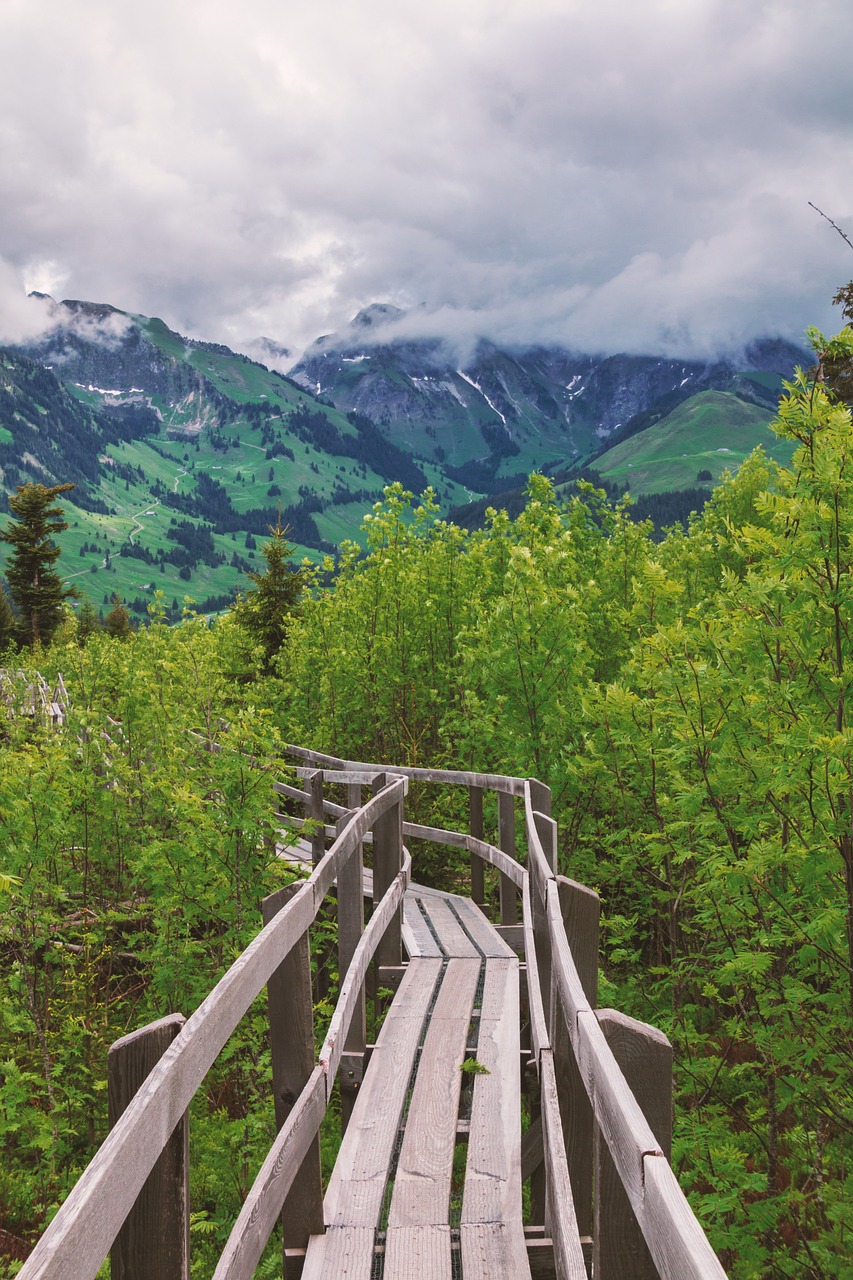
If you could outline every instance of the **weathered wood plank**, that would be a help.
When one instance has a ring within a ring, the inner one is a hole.
[[[317,1132],[326,1110],[326,1078],[322,1068],[316,1067],[279,1133],[256,1178],[237,1219],[215,1270],[213,1280],[251,1280],[275,1224],[286,1202],[298,1171],[316,1140]],[[307,1233],[303,1244],[309,1243]],[[285,1254],[285,1269],[289,1261]]]
[[[404,900],[403,929],[403,943],[410,958],[431,956],[440,958],[442,951],[428,925],[415,896],[416,890],[410,886]]]
[[[518,962],[514,959],[487,960],[476,1057],[488,1073],[473,1075],[473,1095],[461,1219],[462,1223],[507,1222],[521,1222],[520,1085]]]
[[[478,906],[470,899],[453,894],[449,900],[465,928],[481,952],[488,958],[515,958],[516,952],[494,928]],[[521,926],[507,926],[511,928],[518,928]]]
[[[423,909],[430,920],[445,954],[449,956],[479,958],[479,952],[461,926],[446,898],[436,896],[422,898]]]
[[[452,1272],[450,1227],[446,1226],[403,1226],[393,1227],[389,1226],[386,1238],[383,1276],[385,1280],[451,1280]]]
[[[498,797],[499,845],[502,851],[513,859],[516,858],[515,814],[513,793],[499,792]],[[502,872],[500,882],[500,922],[504,925],[517,923],[518,918],[517,899],[515,883]]]
[[[402,794],[398,794],[397,802],[374,821],[373,867],[374,908],[398,874],[403,861],[403,813]],[[401,932],[402,914],[401,909],[390,921],[376,949],[377,966],[382,967],[399,967],[402,962]],[[387,781],[385,775],[379,775],[374,782],[374,794],[379,796],[385,788]]]
[[[469,832],[472,837],[479,840],[483,840],[484,830],[483,801],[484,793],[482,787],[470,786],[468,790],[469,796]],[[470,890],[472,900],[480,906],[485,902],[484,866],[481,858],[473,852],[470,859]]]
[[[478,787],[523,797],[525,779],[472,772],[433,769],[352,761],[289,744],[284,748],[287,754],[314,764],[314,767],[333,768],[348,772],[376,774],[386,772],[425,782],[446,783]],[[303,768],[297,767],[295,771],[298,777],[304,772]]]
[[[672,1048],[666,1036],[656,1028],[608,1009],[597,1012],[597,1018],[606,1040],[664,1155],[669,1159],[672,1133]],[[599,1280],[619,1280],[628,1273],[637,1280],[657,1280],[658,1272],[600,1132],[596,1136],[594,1271]]]
[[[530,1272],[524,1235],[520,1223],[517,1228],[498,1222],[484,1223],[463,1223],[460,1232],[463,1275],[468,1280],[529,1280]]]
[[[314,896],[317,907],[339,875],[341,868],[353,852],[357,844],[364,841],[367,831],[400,805],[407,786],[406,780],[401,778],[393,781],[375,795],[350,818],[319,865],[315,867],[307,882],[313,886]],[[398,860],[394,876],[400,865]],[[375,895],[378,887],[374,884]],[[377,896],[384,892],[383,887]]]
[[[358,842],[352,854],[339,874],[337,898],[339,975],[345,976],[354,957],[365,924],[363,886],[364,874],[362,842]],[[344,1051],[348,1054],[364,1055],[366,1044],[366,1011],[365,988],[363,980],[355,996],[355,1006],[344,1041]],[[350,1080],[349,1073],[343,1072],[340,1083],[342,1118],[342,1132],[346,1129],[360,1082]],[[347,790],[347,802],[351,812],[361,805],[361,787],[357,784],[349,784]],[[346,816],[339,819],[340,829],[346,824]]]
[[[574,1203],[559,1106],[552,1050],[544,1049],[540,1061],[540,1091],[545,1160],[547,1175],[547,1195],[546,1224],[550,1229],[553,1245],[557,1280],[588,1280]]]
[[[314,1036],[311,962],[307,930],[270,977],[267,986],[274,1104],[277,1130],[281,1131],[314,1070]],[[315,1132],[314,1139],[307,1144],[304,1159],[294,1175],[282,1218],[283,1249],[305,1247],[310,1234],[321,1231],[323,1226],[321,1173],[319,1135]],[[289,885],[262,900],[263,923],[267,926],[298,892],[297,885]]]
[[[115,1241],[111,1253],[111,1275],[114,1280],[185,1280],[189,1274],[189,1218],[188,1117],[185,1113],[157,1161]],[[115,1125],[138,1090],[186,1022],[184,1016],[176,1013],[146,1026],[116,1041],[108,1051],[108,1106],[110,1127]]]
[[[661,1280],[725,1280],[725,1273],[689,1205],[667,1160],[663,1156],[645,1155],[644,1160],[645,1201],[643,1219],[644,1235],[657,1266]]]
[[[311,820],[319,824],[311,835],[312,855],[312,860],[315,866],[321,861],[325,853],[325,834],[323,800],[324,775],[321,769],[310,773],[306,779],[306,787],[309,797],[304,806],[306,819]]]
[[[335,1280],[338,1276],[349,1280],[370,1280],[373,1266],[375,1230],[371,1227],[344,1227],[329,1227],[324,1235],[312,1237],[309,1243],[301,1280]]]
[[[494,866],[518,888],[520,888],[524,873],[524,869],[514,858],[497,847],[466,833],[455,832],[414,823],[405,822],[403,828],[404,837],[412,839],[423,839],[436,843],[464,849]]]
[[[594,1120],[592,1107],[576,1061],[566,1025],[552,1005],[550,1031],[564,1136],[579,1228],[582,1235],[592,1235],[594,1141]],[[597,1000],[598,968],[599,902],[597,893],[564,877],[557,877],[557,894],[566,937],[578,977],[589,1007],[594,1008]]]
[[[549,1044],[549,1032],[542,998],[533,928],[533,917],[531,903],[531,887],[529,877],[525,877],[523,888],[523,913],[524,947],[527,972],[528,1000],[532,1044],[534,1056],[537,1060],[541,1049]]]
[[[382,1206],[388,1170],[404,1105],[411,1069],[420,1038],[424,1019],[441,971],[441,960],[421,959],[410,963],[397,994],[387,1013],[331,1177],[325,1201],[326,1225],[377,1227]]]
[[[389,1228],[447,1224],[462,1075],[460,1068],[465,1056],[468,1029],[481,967],[479,959],[450,959],[431,1017],[421,1056],[399,1157],[389,1215]]]
[[[261,991],[277,966],[314,918],[314,886],[305,881],[286,908],[255,938],[194,1013],[149,1076],[71,1192],[19,1273],[23,1280],[93,1280],[133,1202],[197,1088],[241,1017]]]
[[[352,1019],[358,1009],[367,969],[402,901],[411,868],[411,857],[404,850],[404,863],[396,878],[388,887],[383,897],[374,909],[369,922],[356,947],[352,961],[342,981],[338,999],[319,1058],[320,1065],[328,1074],[330,1091],[334,1082]]]

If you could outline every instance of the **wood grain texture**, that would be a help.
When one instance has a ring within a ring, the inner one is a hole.
[[[527,974],[528,1000],[532,1046],[537,1063],[542,1048],[549,1045],[549,1030],[542,998],[533,928],[533,920],[531,902],[531,889],[529,877],[526,876],[522,890],[524,945]]]
[[[318,825],[311,835],[312,855],[312,861],[315,866],[321,861],[325,853],[325,834],[323,800],[324,777],[322,770],[317,770],[310,773],[306,779],[306,787],[309,797],[304,806],[306,819],[316,821]]]
[[[403,795],[398,793],[397,802],[382,813],[373,824],[373,868],[374,912],[377,903],[397,876],[403,861]],[[390,968],[400,966],[402,961],[401,931],[402,915],[401,909],[389,922],[376,948],[377,966]],[[386,775],[379,775],[374,782],[374,795],[381,795],[387,784]],[[403,780],[399,779],[396,784],[399,789]]]
[[[583,1255],[563,1134],[552,1051],[544,1049],[540,1063],[540,1091],[545,1160],[547,1175],[547,1194],[546,1227],[550,1228],[553,1245],[557,1280],[588,1280]]]
[[[449,899],[462,924],[484,956],[488,958],[516,958],[516,952],[494,928],[478,906],[470,899],[453,894]],[[520,928],[520,926],[507,926],[511,928]]]
[[[569,1030],[554,1001],[550,1011],[550,1030],[564,1138],[581,1235],[591,1235],[593,1230],[593,1177],[595,1142],[595,1130],[592,1106],[570,1042]],[[599,904],[597,894],[562,877],[556,880],[557,898],[565,935],[580,986],[589,1007],[594,1007],[598,978],[598,934]]]
[[[482,840],[484,835],[483,801],[484,795],[483,787],[469,786],[469,833],[475,839]],[[470,862],[470,890],[472,900],[480,906],[485,902],[484,866],[481,858],[472,852]]]
[[[494,866],[510,879],[515,886],[520,888],[524,870],[513,856],[507,854],[497,847],[468,834],[406,822],[403,827],[404,838],[428,840],[432,842],[465,849],[471,854],[476,856]]]
[[[566,877],[557,876],[557,884],[560,908],[566,935],[580,981],[590,1007],[595,1008],[597,1003],[599,957],[600,905],[599,896],[595,891]]]
[[[280,1131],[257,1176],[240,1212],[215,1270],[213,1280],[251,1280],[277,1219],[281,1214],[298,1172],[316,1141],[318,1129],[326,1110],[326,1081],[324,1072],[317,1066]],[[307,1233],[303,1245],[309,1243]],[[322,1230],[322,1216],[318,1230]]]
[[[328,1075],[330,1092],[335,1079],[352,1019],[359,1009],[367,970],[391,921],[395,917],[402,902],[411,868],[411,857],[404,850],[404,863],[396,878],[388,887],[383,897],[374,909],[369,922],[358,943],[348,970],[342,981],[337,1003],[319,1057],[319,1062]]]
[[[19,1274],[26,1280],[93,1280],[129,1210],[194,1093],[241,1017],[261,991],[277,966],[314,918],[313,886],[304,881],[286,908],[255,938],[194,1013],[149,1076],[70,1193]]]
[[[514,794],[505,792],[498,792],[498,803],[499,846],[503,852],[515,860],[516,854],[515,813]],[[516,886],[513,880],[502,873],[500,881],[500,922],[504,925],[517,923],[518,917]]]
[[[365,925],[363,885],[364,874],[362,842],[357,842],[351,855],[339,873],[337,901],[339,974],[344,977],[351,963]],[[363,983],[345,1041],[345,1050],[349,1052],[363,1052],[366,1044],[366,1015]],[[357,784],[349,784],[347,792],[347,802],[351,812],[361,805],[361,787]],[[342,828],[347,822],[343,817],[340,822]]]
[[[488,1073],[473,1075],[473,1095],[461,1219],[462,1223],[521,1222],[520,1085],[518,962],[514,959],[487,960],[476,1057]]]
[[[452,1272],[450,1227],[403,1226],[394,1228],[389,1226],[386,1238],[383,1280],[451,1280]]]
[[[386,1016],[335,1164],[325,1202],[325,1217],[328,1226],[360,1226],[376,1228],[379,1222],[388,1170],[404,1105],[411,1069],[420,1038],[423,1022],[441,972],[441,960],[423,959],[410,963],[397,994]]]
[[[475,958],[479,959],[479,952],[461,926],[447,899],[443,897],[434,896],[421,898],[422,908],[429,919],[437,935],[444,954],[448,956]]]
[[[184,1280],[189,1276],[189,1116],[185,1113],[163,1150],[113,1244],[111,1255],[111,1275],[114,1280]],[[180,1014],[172,1014],[126,1036],[112,1044],[108,1054],[108,1106],[110,1127],[116,1124],[135,1094],[182,1028],[186,1019]]]
[[[415,896],[416,891],[411,886],[405,897],[403,907],[403,941],[406,951],[410,958],[429,957],[438,957],[442,955],[441,949],[431,931]]]
[[[345,772],[377,774],[387,771],[418,781],[474,786],[519,796],[524,794],[524,779],[506,776],[459,771],[431,769],[414,767],[352,761],[289,744],[285,748],[286,754],[313,764],[318,767],[338,769]],[[296,768],[297,775],[302,774],[302,769]]]
[[[314,1035],[311,961],[307,930],[269,978],[267,989],[274,1104],[277,1130],[282,1130],[314,1070]],[[282,1216],[283,1248],[305,1246],[310,1234],[322,1229],[322,1184],[319,1137],[316,1130],[299,1166],[295,1171]],[[290,885],[266,897],[261,904],[264,925],[268,925],[299,891],[296,885]]]
[[[642,1223],[646,1239],[662,1280],[725,1280],[725,1273],[684,1195],[667,1160],[662,1156],[645,1156],[644,1161],[645,1204]]]
[[[431,1224],[447,1225],[462,1076],[461,1065],[464,1059],[469,1025],[481,967],[479,959],[452,959],[447,966],[427,1030],[411,1100],[395,1178],[388,1227],[425,1226]]]
[[[605,1038],[664,1155],[669,1159],[672,1131],[672,1047],[664,1034],[657,1029],[612,1010],[600,1010],[596,1016]],[[618,1280],[627,1273],[639,1280],[657,1280],[658,1272],[600,1131],[596,1138],[596,1190],[594,1232],[594,1271],[599,1280]]]
[[[361,1227],[333,1227],[328,1229],[324,1235],[311,1237],[302,1274],[302,1280],[358,1280],[370,1280],[373,1265],[375,1232],[373,1228]]]
[[[462,1224],[460,1232],[463,1275],[466,1280],[529,1280],[530,1272],[524,1235],[520,1223],[517,1228],[503,1223],[492,1223]]]

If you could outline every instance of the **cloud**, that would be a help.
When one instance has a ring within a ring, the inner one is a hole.
[[[4,21],[4,74],[0,80],[5,188],[0,208],[3,314],[24,323],[31,312],[11,301],[14,281],[65,273],[68,293],[163,317],[188,334],[244,346],[263,333],[292,350],[345,323],[365,304],[385,299],[412,312],[405,324],[467,341],[481,333],[503,342],[561,341],[582,349],[700,353],[736,346],[759,332],[798,336],[807,323],[832,324],[828,298],[853,271],[848,248],[806,204],[810,199],[853,229],[853,125],[849,79],[853,10],[841,0],[816,0],[807,13],[791,0],[648,1],[604,0],[595,7],[572,0],[434,0],[428,7],[409,0],[327,0],[322,6],[151,0],[143,8],[90,0],[85,15],[58,0],[14,3]]]

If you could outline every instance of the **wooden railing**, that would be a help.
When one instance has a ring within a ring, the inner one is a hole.
[[[283,1222],[285,1255],[297,1257],[311,1235],[323,1232],[318,1133],[340,1066],[354,1089],[364,1060],[365,983],[372,960],[382,983],[393,987],[402,971],[401,903],[411,876],[411,859],[402,841],[418,839],[464,849],[471,857],[471,897],[484,903],[486,863],[499,871],[500,930],[526,961],[531,1125],[522,1150],[522,1172],[530,1178],[532,1216],[552,1243],[553,1271],[560,1280],[582,1280],[591,1265],[596,1280],[659,1275],[664,1280],[722,1280],[724,1274],[668,1163],[671,1100],[671,1050],[660,1032],[611,1011],[596,1010],[598,958],[598,897],[589,889],[557,874],[556,839],[548,788],[535,780],[354,762],[293,747],[300,786],[276,785],[277,794],[301,806],[310,831],[311,874],[264,901],[264,927],[186,1023],[178,1014],[123,1038],[110,1052],[110,1133],[21,1270],[20,1280],[92,1280],[111,1249],[113,1275],[124,1280],[177,1280],[188,1275],[187,1107],[213,1062],[256,997],[267,987],[278,1133],[216,1266],[215,1280],[251,1277],[279,1216]],[[337,891],[340,992],[325,1042],[315,1060],[308,931],[334,884]],[[404,822],[404,799],[410,782],[467,787],[470,832],[464,833]],[[372,840],[373,913],[364,928],[362,846]],[[484,795],[497,793],[498,844],[484,840]],[[516,819],[522,806],[526,867],[516,857]],[[325,789],[345,786],[346,804],[331,801]],[[375,793],[361,805],[365,785]]]

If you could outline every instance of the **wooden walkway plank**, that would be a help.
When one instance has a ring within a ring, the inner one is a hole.
[[[386,1239],[384,1269],[384,1280],[452,1280],[451,1242],[449,1226],[408,1226],[404,1227],[389,1228]]]
[[[445,954],[452,957],[479,959],[480,953],[462,928],[445,897],[433,896],[421,899],[424,911],[428,916]]]
[[[512,949],[496,931],[479,907],[469,898],[454,895],[449,899],[454,909],[458,914],[464,927],[468,931],[483,955],[489,958],[515,958],[516,953]]]
[[[442,967],[438,959],[425,959],[409,965],[397,994],[387,1014],[337,1158],[324,1203],[326,1225],[378,1227],[388,1172],[404,1105],[412,1066],[421,1035],[423,1024]]]
[[[473,1097],[461,1223],[494,1223],[515,1221],[521,1233],[521,1177],[519,987],[518,961],[514,959],[487,960],[481,1012],[477,1059],[487,1072],[473,1076]]]
[[[462,1077],[461,1067],[465,1054],[468,1031],[480,970],[480,960],[452,959],[446,968],[421,1055],[417,1077],[412,1096],[396,1173],[389,1217],[389,1228],[447,1224]]]
[[[405,896],[404,903],[402,937],[406,951],[410,958],[425,957],[440,957],[442,953],[438,943],[432,933],[423,914],[410,889]]]
[[[530,1271],[525,1240],[519,1217],[517,1229],[502,1223],[463,1223],[460,1230],[461,1242],[462,1268],[464,1280],[530,1280]]]
[[[334,1277],[344,1277],[348,1280],[370,1280],[373,1268],[375,1233],[372,1227],[330,1227],[324,1235],[310,1237],[301,1280],[330,1280]]]

